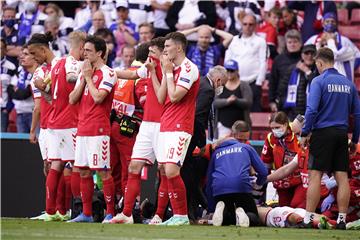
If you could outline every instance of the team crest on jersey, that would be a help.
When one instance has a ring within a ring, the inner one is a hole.
[[[94,75],[92,79],[95,83],[99,78],[97,75]]]

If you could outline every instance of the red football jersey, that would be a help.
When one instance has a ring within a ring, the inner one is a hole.
[[[147,83],[148,83],[147,79],[141,79],[136,81],[135,90],[135,96],[136,94],[135,103],[136,107],[135,109],[134,116],[135,114],[138,118],[143,119],[144,113],[144,108],[145,104],[147,101]]]
[[[51,87],[52,99],[52,103],[53,111],[49,117],[48,124],[48,128],[55,129],[59,129],[76,128],[78,120],[78,104],[74,105],[69,104],[69,95],[74,88],[76,83],[71,83],[66,80],[66,75],[70,73],[79,74],[80,70],[80,66],[81,62],[77,61],[74,57],[70,56],[61,58],[57,63],[52,69],[51,73],[52,83]]]
[[[299,143],[294,133],[290,130],[288,130],[287,135],[282,139],[278,139],[270,132],[265,140],[261,156],[261,158],[264,163],[268,168],[272,168],[277,169],[287,164],[292,161],[295,156],[298,152],[300,147],[299,148]],[[275,188],[283,189],[292,187],[301,184],[300,172],[297,170],[287,177],[283,179],[273,182]]]
[[[148,74],[146,69],[143,65],[138,71],[138,75],[142,78],[147,78],[146,95],[146,100],[144,106],[144,110],[143,121],[154,122],[160,122],[163,111],[163,105],[159,103],[156,95],[154,89],[151,78],[147,76]],[[152,58],[154,59],[152,60],[156,62],[156,69],[155,67],[157,77],[159,82],[161,82],[162,78],[162,72],[160,62],[159,60]]]
[[[40,98],[40,128],[45,129],[48,127],[48,118],[51,113],[52,109],[52,108],[51,104],[46,101],[44,97],[42,97],[40,90],[36,88],[34,84],[35,80],[40,79],[44,79],[50,74],[51,68],[51,64],[43,64],[36,69],[33,75],[31,82],[31,86],[33,94],[33,99]]]
[[[199,80],[200,76],[199,71],[196,65],[189,60],[190,59],[185,58],[180,66],[175,67],[173,72],[176,85],[184,88],[188,91],[186,95],[177,103],[171,103],[169,96],[167,95],[164,106],[164,110],[161,119],[160,132],[184,131],[192,135],[193,133],[195,113],[196,101],[197,96],[199,88]]]
[[[301,180],[304,188],[308,188],[309,181],[308,166],[309,153],[309,149],[308,148],[306,149],[299,149],[297,161],[298,163],[298,167],[300,171],[301,176]],[[328,195],[329,191],[326,187],[322,177],[321,184],[320,193],[321,197],[325,197]]]
[[[110,135],[110,114],[113,97],[113,87],[116,82],[117,77],[114,70],[105,65],[98,69],[93,73],[92,79],[97,89],[106,91],[109,93],[106,97],[101,104],[96,104],[93,99],[87,87],[85,87],[81,100],[80,99],[78,127],[77,136],[93,136]],[[85,81],[80,73],[77,84],[81,81]]]
[[[264,24],[260,25],[256,32],[265,39],[267,44],[270,45],[277,46],[277,32],[276,28],[269,23],[268,22],[264,22]]]

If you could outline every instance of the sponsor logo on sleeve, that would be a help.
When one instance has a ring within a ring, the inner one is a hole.
[[[190,80],[186,78],[182,77],[181,76],[179,80],[186,83],[190,83]]]
[[[104,81],[103,84],[111,88],[114,86],[110,83],[105,81]]]

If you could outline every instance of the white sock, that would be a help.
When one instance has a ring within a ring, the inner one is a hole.
[[[347,222],[345,221],[346,219],[346,213],[341,213],[339,212],[337,220],[337,223],[341,222],[345,222],[343,223]]]
[[[304,219],[304,223],[307,224],[311,222],[313,222],[315,213],[306,211],[306,213]]]

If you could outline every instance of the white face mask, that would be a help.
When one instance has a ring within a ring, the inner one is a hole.
[[[25,4],[23,5],[25,10],[31,12],[35,12],[36,10],[36,6],[35,2],[30,2],[28,1],[23,3]]]
[[[216,96],[218,96],[223,93],[224,87],[225,86],[220,86],[216,88],[215,91]]]
[[[284,136],[285,132],[286,131],[284,131],[280,128],[278,129],[273,129],[272,131],[273,133],[276,138],[280,138]]]

